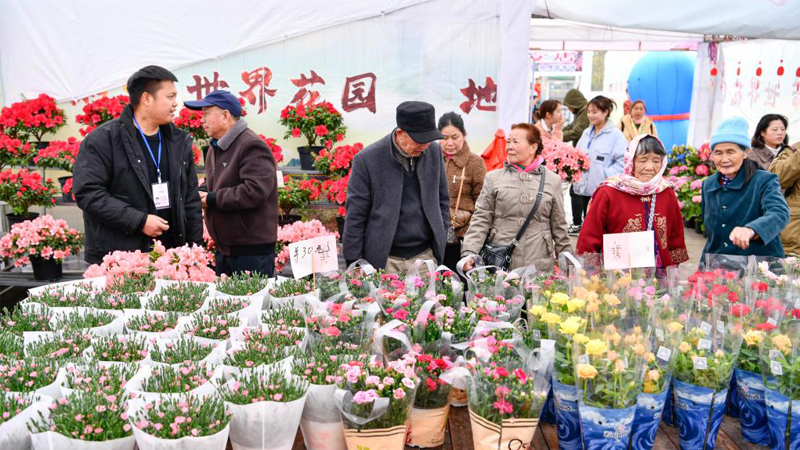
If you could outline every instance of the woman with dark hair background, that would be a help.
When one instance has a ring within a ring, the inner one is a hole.
[[[535,112],[534,117],[537,120],[535,125],[539,131],[543,144],[552,141],[563,142],[563,133],[562,128],[564,124],[564,120],[562,110],[562,103],[556,100],[547,100],[542,103],[539,109]]]
[[[747,158],[750,160],[755,161],[762,170],[769,170],[770,165],[773,160],[784,147],[788,146],[788,137],[787,133],[788,121],[786,117],[778,114],[767,114],[762,117],[758,123],[751,140],[751,149]]]
[[[483,186],[486,170],[483,160],[479,155],[472,153],[465,139],[467,133],[461,116],[453,112],[448,112],[439,119],[438,128],[444,137],[440,142],[445,163],[450,197],[450,212],[451,228],[448,232],[448,237],[443,264],[454,270],[461,254],[461,243],[469,225],[479,195]]]

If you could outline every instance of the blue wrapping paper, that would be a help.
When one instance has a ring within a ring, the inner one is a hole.
[[[672,383],[670,383],[667,396],[665,400],[665,404],[662,413],[662,419],[664,423],[670,426],[676,426],[676,421],[674,415],[674,393]]]
[[[759,445],[769,445],[770,439],[766,408],[764,397],[764,385],[761,375],[746,371],[736,369],[735,374],[737,385],[740,423],[743,438],[749,442]]]
[[[555,402],[556,422],[559,450],[582,450],[580,420],[577,389],[573,386],[568,386],[560,383],[554,379],[553,384]]]
[[[580,418],[583,435],[583,442],[586,450],[627,450],[629,443],[633,421],[637,406],[623,409],[609,409],[590,407],[581,402],[579,406],[580,410]]]
[[[555,400],[553,391],[552,380],[550,389],[548,393],[547,399],[543,407],[540,421],[544,423],[554,424],[556,423]]]
[[[691,385],[674,379],[673,384],[676,396],[675,401],[675,412],[677,417],[681,450],[713,450],[721,422],[726,409],[727,389],[716,393],[712,389]]]
[[[670,393],[670,389],[668,388],[661,393],[657,394],[640,394],[637,399],[637,404],[631,434],[631,450],[652,450],[664,410],[667,398]]]
[[[787,442],[787,427],[791,427],[788,439],[789,450],[800,450],[800,413],[795,414],[795,411],[800,411],[800,400],[791,401],[791,417],[789,413],[790,399],[774,390],[765,388],[764,395],[770,439],[769,446],[772,450],[786,450]]]
[[[740,413],[739,390],[737,389],[737,385],[736,370],[731,378],[729,386],[729,396],[727,402],[727,410],[726,414],[731,417],[736,418],[740,418],[741,411]]]

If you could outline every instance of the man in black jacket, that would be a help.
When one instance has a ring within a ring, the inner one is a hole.
[[[168,249],[190,243],[202,244],[202,216],[197,177],[193,161],[191,136],[175,127],[172,123],[177,105],[177,92],[174,82],[178,80],[169,70],[156,66],[147,66],[131,76],[127,83],[131,104],[126,107],[119,118],[104,124],[89,134],[83,141],[74,166],[74,194],[78,205],[84,214],[85,234],[85,260],[93,264],[101,263],[104,255],[116,250],[131,251],[137,250],[150,251],[156,238]]]

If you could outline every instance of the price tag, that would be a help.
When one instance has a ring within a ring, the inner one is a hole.
[[[586,354],[582,355],[581,354],[578,358],[578,363],[581,364],[589,364],[589,356]]]
[[[770,317],[767,321],[769,323],[774,326],[777,326],[777,322],[774,318]]]
[[[703,350],[710,350],[712,345],[712,341],[705,339],[700,339],[698,342],[698,349]]]
[[[702,321],[700,327],[701,331],[706,335],[710,334],[711,330],[712,330],[712,326],[711,324],[704,321]]]
[[[800,299],[799,299],[795,301],[794,305],[794,309],[800,309]]]
[[[770,368],[773,375],[783,375],[782,366],[782,364],[778,361],[770,361]]]
[[[533,330],[532,333],[533,339],[536,340],[541,340],[541,334],[539,330]]]
[[[278,170],[277,172],[276,170],[277,183],[277,187],[279,188],[283,188],[285,187],[283,174],[282,171]]]
[[[773,349],[769,351],[769,358],[772,360],[777,360],[781,359],[783,355],[782,354],[779,350],[778,350]]]
[[[628,309],[624,308],[620,311],[620,316],[623,317],[627,317],[627,310]]]
[[[708,368],[707,361],[705,357],[694,357],[693,360],[694,369],[697,370],[705,370]]]
[[[722,320],[718,320],[717,323],[717,331],[720,332],[724,332],[725,328],[725,324]]]
[[[658,340],[662,341],[665,339],[664,334],[664,330],[662,329],[656,329],[655,332],[656,336]]]
[[[657,354],[657,358],[662,360],[666,362],[668,362],[671,356],[672,350],[669,349],[665,347],[661,346],[658,351]]]
[[[330,272],[338,270],[338,260],[335,236],[329,235],[289,244],[290,261],[294,278],[298,279],[313,273],[322,272]]]

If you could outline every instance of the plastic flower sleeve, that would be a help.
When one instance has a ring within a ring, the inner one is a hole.
[[[406,274],[405,281],[405,291],[408,295],[419,296],[424,296],[428,292],[435,292],[435,285],[432,284],[433,280],[432,274],[436,273],[436,263],[432,260],[425,260],[417,259]]]
[[[377,273],[373,266],[365,260],[361,259],[349,265],[344,274],[345,287],[348,293],[352,294],[355,298],[362,298],[370,295],[371,290],[378,287],[374,279]]]
[[[14,401],[17,399],[25,399],[31,403],[19,413],[1,423],[0,424],[0,448],[6,449],[25,450],[29,450],[32,448],[31,439],[31,434],[27,427],[27,422],[32,418],[40,415],[46,419],[49,415],[48,407],[53,401],[52,397],[44,395],[23,395],[6,393],[2,393],[3,401]]]
[[[642,387],[642,393],[638,396],[635,416],[631,432],[631,450],[651,450],[654,445],[659,424],[669,396],[675,362],[679,345],[682,340],[686,316],[678,313],[675,303],[665,296],[655,302],[653,307],[654,313],[652,319],[651,332],[645,355],[644,379]]]
[[[745,255],[738,255],[716,254],[707,253],[704,261],[701,261],[701,269],[705,271],[712,271],[720,269],[737,273],[740,278],[748,273],[748,267],[751,267],[749,257]]]
[[[433,293],[442,305],[457,308],[461,306],[463,301],[465,286],[456,272],[441,264],[432,275],[431,284],[431,289]]]
[[[767,322],[760,348],[760,358],[769,436],[769,447],[774,450],[783,450],[800,446],[800,414],[794,411],[800,411],[800,320],[800,307],[800,298],[796,288],[792,286],[784,294],[787,314],[776,309],[772,311],[772,322]],[[771,323],[777,323],[774,327]]]
[[[381,356],[388,361],[399,359],[404,355],[411,351],[412,347],[410,336],[410,327],[402,321],[395,319],[378,328],[374,333],[373,340],[373,349],[376,354]]]
[[[229,436],[230,426],[229,422],[218,432],[212,435],[199,437],[188,436],[177,439],[168,439],[160,438],[140,429],[135,423],[135,418],[144,409],[147,403],[139,399],[130,400],[128,412],[134,425],[132,429],[138,450],[217,450],[225,448],[227,444]]]
[[[579,405],[584,444],[588,450],[604,448],[624,450],[628,447],[638,396],[641,391],[645,358],[648,349],[650,328],[636,317],[618,320],[611,324],[596,328],[575,339],[573,354],[575,369],[576,386],[579,396]]]
[[[681,442],[681,447],[687,450],[702,449],[713,449],[724,412],[729,384],[741,346],[743,329],[741,319],[724,312],[725,304],[720,301],[715,301],[702,297],[697,299],[686,323],[686,332],[680,345],[676,362],[675,377],[676,410],[679,426],[679,435]]]
[[[85,441],[71,438],[55,432],[46,432],[42,433],[35,433],[31,435],[33,445],[36,450],[59,450],[63,449],[80,450],[135,450],[137,441],[133,435],[122,438],[105,441]],[[144,449],[141,445],[139,448]]]

